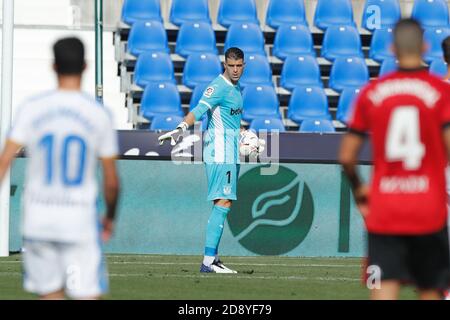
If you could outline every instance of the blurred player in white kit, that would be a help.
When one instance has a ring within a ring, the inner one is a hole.
[[[25,188],[22,201],[22,219],[24,283],[25,290],[37,294],[42,299],[62,299],[66,296],[75,299],[96,299],[108,291],[108,276],[100,244],[109,240],[113,231],[119,188],[119,182],[115,165],[115,159],[118,153],[117,138],[111,116],[105,108],[81,91],[82,74],[85,69],[84,48],[83,44],[78,38],[65,38],[56,42],[53,47],[54,57],[54,67],[58,80],[58,89],[32,98],[19,107],[0,159],[0,179],[2,179],[19,149],[25,147],[28,160],[26,169]],[[107,211],[101,222],[97,207],[98,191],[96,173],[99,158],[103,171],[104,192]]]

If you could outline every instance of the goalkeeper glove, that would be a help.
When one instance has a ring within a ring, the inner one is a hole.
[[[183,121],[178,125],[176,129],[166,133],[158,137],[159,144],[162,145],[165,141],[170,139],[172,147],[173,146],[177,144],[180,139],[180,138],[184,132],[188,129],[189,125],[185,122]]]
[[[251,150],[248,154],[250,157],[257,157],[262,154],[265,149],[265,147],[266,141],[263,139],[258,139],[257,145],[253,148]],[[245,156],[245,151],[244,154]]]
[[[265,150],[265,146],[266,142],[264,139],[258,139],[258,145],[256,151],[258,156],[259,155]]]

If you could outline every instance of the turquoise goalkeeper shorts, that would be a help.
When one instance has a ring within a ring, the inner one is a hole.
[[[210,201],[220,199],[237,200],[237,185],[240,167],[240,164],[228,164],[210,163],[205,164],[206,170],[208,189],[208,193],[207,200]]]

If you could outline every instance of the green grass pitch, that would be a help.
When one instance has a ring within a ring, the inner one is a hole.
[[[239,274],[202,274],[198,272],[202,256],[150,255],[107,255],[107,260],[110,279],[110,292],[105,298],[110,299],[189,300],[251,300],[284,299],[295,300],[308,299],[313,300],[368,299],[369,295],[368,291],[361,282],[361,258],[326,258],[260,257],[222,257],[226,265],[237,270]],[[22,277],[21,256],[16,254],[5,258],[0,258],[0,299],[35,299],[35,296],[24,292],[22,288]],[[415,299],[416,295],[410,287],[401,291],[401,299]]]

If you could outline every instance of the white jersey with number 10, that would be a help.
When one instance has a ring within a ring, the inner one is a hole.
[[[51,92],[28,101],[19,107],[8,139],[26,147],[27,163],[24,194],[23,195],[23,234],[24,238],[54,241],[70,241],[91,240],[98,236],[97,198],[98,192],[96,173],[99,158],[115,157],[118,153],[117,138],[110,115],[105,108],[80,91],[59,91]]]

